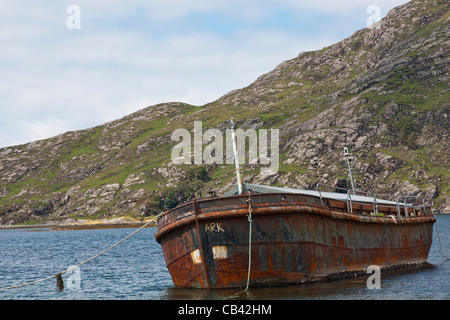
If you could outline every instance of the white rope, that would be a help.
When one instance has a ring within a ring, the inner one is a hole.
[[[113,245],[101,252],[85,261],[62,272],[53,275],[39,280],[34,281],[19,285],[0,288],[0,290],[4,290],[22,287],[41,282],[45,281],[63,274],[73,270],[102,255],[134,235],[135,234],[141,230],[161,216],[164,212],[162,212],[152,219],[146,223],[141,227],[129,235]]]

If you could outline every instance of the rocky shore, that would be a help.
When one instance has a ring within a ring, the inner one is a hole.
[[[11,229],[25,229],[48,228],[48,230],[56,231],[63,230],[74,230],[97,229],[129,228],[139,228],[146,224],[151,218],[140,221],[140,220],[124,217],[119,217],[117,218],[111,218],[94,220],[88,219],[77,219],[51,220],[44,223],[37,224],[15,225],[4,225],[0,226],[0,230]],[[151,223],[146,227],[153,227],[157,224]]]

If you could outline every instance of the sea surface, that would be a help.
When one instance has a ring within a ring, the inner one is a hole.
[[[237,289],[217,290],[185,289],[175,288],[166,267],[162,251],[154,236],[155,228],[145,228],[113,249],[76,269],[62,275],[64,290],[57,289],[55,278],[27,286],[6,290],[0,290],[0,300],[124,300],[199,300],[212,299],[216,300],[228,298],[241,290]],[[76,265],[96,255],[122,239],[136,230],[132,228],[58,231],[50,231],[44,228],[16,229],[0,230],[0,287],[15,286],[48,277],[66,270],[70,266]],[[368,289],[367,282],[369,275],[355,278],[331,282],[315,283],[283,287],[250,289],[236,297],[240,299],[284,299],[314,299],[399,300],[450,299],[450,261],[445,262],[439,243],[437,231],[435,223],[433,234],[433,242],[426,266],[392,271],[381,271],[380,289]],[[437,215],[439,231],[445,254],[450,257],[450,215]]]

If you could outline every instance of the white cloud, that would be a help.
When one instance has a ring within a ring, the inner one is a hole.
[[[198,105],[205,104],[234,89],[246,86],[262,74],[271,70],[283,61],[295,57],[299,52],[318,49],[338,41],[349,35],[366,20],[365,7],[360,7],[363,0],[332,1],[318,0],[306,3],[292,0],[227,0],[190,0],[76,1],[81,10],[81,30],[67,30],[66,23],[68,2],[38,1],[0,1],[0,44],[0,59],[0,147],[46,138],[70,130],[82,129],[113,120],[149,105],[170,101],[180,101]],[[361,22],[354,21],[347,16],[359,11],[363,8]],[[284,15],[276,16],[281,9],[290,21],[284,21]]]

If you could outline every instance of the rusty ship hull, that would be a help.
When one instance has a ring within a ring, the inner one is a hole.
[[[366,272],[367,266],[376,265],[383,269],[420,265],[426,262],[432,239],[434,216],[424,206],[420,208],[408,207],[400,209],[398,204],[378,202],[376,210],[377,216],[373,216],[374,204],[369,202],[341,200],[332,197],[328,198],[319,195],[285,192],[278,190],[274,193],[259,193],[195,199],[167,212],[159,218],[156,240],[161,244],[167,266],[175,286],[194,288],[232,288],[245,287],[248,279],[250,287],[294,284],[320,280],[335,279]]]

